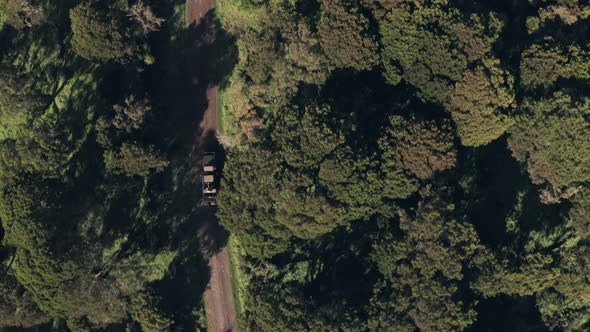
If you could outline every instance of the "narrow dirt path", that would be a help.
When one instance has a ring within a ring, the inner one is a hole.
[[[238,332],[233,295],[228,255],[226,247],[218,248],[224,245],[223,233],[215,217],[214,211],[210,210],[203,213],[202,217],[204,237],[213,243],[208,246],[221,249],[214,251],[209,259],[210,279],[204,297],[209,331],[218,332]],[[198,139],[199,149],[212,151],[217,144],[215,136],[218,124],[217,111],[217,90],[215,86],[208,85],[207,90],[207,108],[199,125],[199,135]],[[190,26],[195,27],[204,25],[204,29],[199,29],[209,36],[200,36],[207,43],[213,43],[214,29],[211,15],[214,7],[214,0],[187,0],[187,19]],[[200,68],[192,81],[196,84],[209,84],[212,78],[214,58],[213,47],[206,47],[204,54],[199,54],[199,58],[194,60],[194,66]]]

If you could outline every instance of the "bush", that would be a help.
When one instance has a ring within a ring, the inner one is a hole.
[[[125,63],[139,56],[140,50],[134,38],[131,30],[124,21],[125,17],[123,12],[114,8],[109,8],[99,2],[92,0],[87,0],[74,7],[70,12],[73,35],[72,44],[75,52],[82,57],[88,60],[100,62],[116,62]]]

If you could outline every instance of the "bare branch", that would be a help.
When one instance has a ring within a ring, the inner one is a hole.
[[[165,20],[156,16],[151,9],[152,8],[141,0],[139,0],[131,7],[128,15],[134,22],[138,23],[145,33],[155,31],[159,31],[162,24]]]

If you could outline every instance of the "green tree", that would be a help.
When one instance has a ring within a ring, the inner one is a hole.
[[[342,133],[329,127],[328,121],[331,115],[331,108],[327,105],[311,105],[302,110],[296,107],[283,111],[280,116],[272,133],[273,140],[279,147],[282,158],[291,166],[302,169],[316,168],[320,162],[340,145],[344,143],[344,138]]]
[[[31,295],[20,286],[15,278],[5,272],[0,278],[0,326],[19,327],[28,328],[48,322],[50,318],[40,310],[31,298]]]
[[[114,61],[116,62],[125,63],[140,57],[141,50],[135,38],[133,30],[129,27],[129,23],[123,12],[115,6],[109,6],[109,4],[94,0],[84,0],[70,11],[70,16],[73,34],[72,45],[75,52],[82,57],[91,61],[104,62]]]
[[[174,321],[159,309],[161,298],[151,292],[142,292],[135,295],[131,302],[131,306],[130,310],[131,316],[135,321],[139,323],[144,332],[150,332],[169,331]]]
[[[517,118],[515,126],[510,129],[510,136],[508,140],[508,145],[517,160],[526,161],[528,172],[534,184],[549,184],[557,197],[570,186],[590,180],[587,170],[590,165],[590,160],[587,156],[590,151],[590,144],[588,144],[590,136],[590,128],[586,118],[589,111],[588,104],[585,100],[575,101],[567,93],[557,92],[553,96],[539,99],[527,99],[523,104],[523,114]]]
[[[161,154],[157,152],[156,148],[152,146],[145,147],[136,143],[124,142],[119,151],[115,153],[111,151],[107,151],[105,154],[105,166],[116,173],[123,174],[127,176],[148,176],[152,171],[156,172],[160,172],[169,165],[169,161],[164,158]]]
[[[578,189],[571,199],[572,206],[568,214],[570,226],[574,229],[577,236],[581,238],[587,238],[590,234],[590,189],[586,186],[577,189]]]
[[[88,262],[72,259],[72,252],[65,249],[74,246],[71,235],[71,230],[57,211],[63,210],[58,204],[63,197],[57,190],[57,186],[34,178],[20,178],[4,188],[0,197],[0,218],[5,231],[4,244],[15,249],[14,274],[18,282],[30,295],[32,299],[41,310],[51,317],[67,319],[69,321],[88,321],[103,326],[123,320],[126,313],[124,302],[116,288],[110,282],[92,280]]]
[[[384,14],[378,14],[382,48],[382,59],[385,77],[390,84],[397,84],[403,79],[417,88],[423,98],[445,104],[453,93],[454,83],[461,80],[470,63],[476,63],[490,54],[493,42],[498,38],[502,25],[498,17],[491,15],[464,14],[444,4],[434,2],[416,1],[417,6],[412,5],[412,1],[399,1],[384,6],[393,7]],[[376,11],[382,11],[379,7]]]
[[[386,164],[382,164],[368,157],[361,157],[349,148],[340,148],[321,162],[317,182],[327,191],[327,196],[342,204],[346,208],[345,220],[351,221],[368,218],[374,214],[393,215],[396,206],[390,200],[401,198],[405,198],[416,191],[416,183],[403,172],[393,172]]]
[[[35,90],[35,79],[29,75],[23,74],[19,74],[15,68],[4,66],[0,66],[0,75],[1,79],[0,86],[0,140],[4,140],[10,138],[14,139],[29,135],[26,131],[36,117],[42,113],[48,101],[42,94]]]
[[[521,57],[520,71],[521,73],[521,85],[526,88],[533,88],[539,86],[548,86],[556,82],[559,77],[568,77],[567,60],[567,54],[561,49],[557,47],[551,47],[547,44],[540,45],[534,44],[524,51]]]
[[[588,63],[590,59],[590,54],[576,45],[571,45],[567,48],[561,47],[548,41],[541,44],[536,43],[532,45],[524,51],[521,57],[520,68],[521,86],[527,89],[531,89],[539,87],[547,88],[556,83],[558,79],[566,79],[570,78],[585,79],[590,78],[590,67]]]
[[[229,149],[221,186],[225,190],[221,190],[218,197],[219,207],[217,214],[221,224],[239,238],[242,245],[248,254],[257,258],[269,258],[288,249],[288,241],[292,236],[292,232],[283,225],[275,222],[272,210],[274,201],[280,192],[280,183],[277,177],[281,170],[280,161],[272,152],[257,146],[249,145],[242,149]]]
[[[310,320],[309,314],[303,304],[303,299],[289,286],[281,291],[276,290],[271,287],[259,287],[260,289],[252,289],[250,301],[251,305],[248,309],[249,313],[246,320],[247,328],[253,330],[268,331],[276,329],[294,331],[308,331],[310,328],[308,324]]]
[[[392,289],[395,303],[394,310],[409,317],[420,330],[433,331],[463,330],[472,324],[477,317],[473,308],[475,303],[470,298],[465,289],[461,288],[465,273],[465,267],[478,250],[479,242],[475,229],[469,224],[459,222],[453,219],[453,206],[448,204],[443,197],[424,196],[414,218],[402,213],[399,226],[402,232],[396,235],[387,233],[382,240],[374,245],[375,249],[372,258]]]
[[[309,22],[302,20],[293,32],[284,33],[289,42],[286,46],[287,50],[287,56],[295,68],[300,68],[300,70],[293,70],[299,74],[295,75],[306,83],[317,84],[323,84],[327,79],[333,68],[331,61],[324,55],[320,42],[320,38],[317,32],[312,32]]]
[[[392,116],[389,120],[389,126],[385,127],[385,132],[380,141],[380,146],[383,151],[383,157],[387,159],[396,160],[401,168],[405,169],[411,172],[421,179],[425,180],[431,178],[437,172],[453,168],[456,162],[456,151],[454,145],[454,139],[453,130],[448,120],[444,121],[439,124],[433,121],[419,121],[416,119],[406,120],[398,116]]]
[[[561,277],[560,271],[550,265],[554,262],[552,257],[537,253],[526,255],[521,261],[518,268],[511,268],[502,263],[489,251],[484,251],[478,255],[474,261],[474,265],[480,269],[480,273],[476,281],[473,282],[472,287],[486,297],[491,297],[501,294],[528,296],[544,290],[555,285],[557,280]]]
[[[456,84],[454,93],[450,100],[448,108],[456,125],[459,136],[463,145],[468,146],[478,146],[487,144],[501,136],[512,124],[511,120],[506,114],[506,110],[510,109],[514,101],[513,80],[511,76],[499,66],[498,61],[492,61],[488,68],[479,67],[472,71],[466,72],[462,80]]]
[[[358,70],[369,70],[378,63],[378,45],[374,38],[369,31],[369,21],[356,6],[354,2],[338,0],[323,0],[322,3],[320,20],[318,24],[318,32],[320,39],[320,44],[326,55],[337,68],[352,68]]]
[[[45,22],[46,18],[46,9],[42,1],[34,0],[3,0],[0,4],[0,16],[4,16],[5,22],[16,29],[20,30],[21,29],[37,26]],[[3,25],[0,22],[0,27]]]
[[[130,133],[133,130],[141,129],[146,119],[147,114],[151,111],[150,101],[147,98],[139,99],[132,95],[125,99],[124,105],[116,105],[113,107],[116,114],[112,124],[118,129],[125,130]]]
[[[317,190],[313,179],[301,173],[290,172],[286,172],[283,176],[279,195],[276,199],[276,221],[282,224],[293,232],[294,235],[300,238],[309,239],[316,238],[329,232],[337,226],[344,220],[345,210],[343,207],[327,198],[321,191]]]

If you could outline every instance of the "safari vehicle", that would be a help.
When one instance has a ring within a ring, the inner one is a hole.
[[[202,206],[216,206],[217,186],[218,183],[217,178],[217,171],[215,153],[211,152],[205,152],[202,156],[202,171],[201,180],[203,197],[201,202]]]

